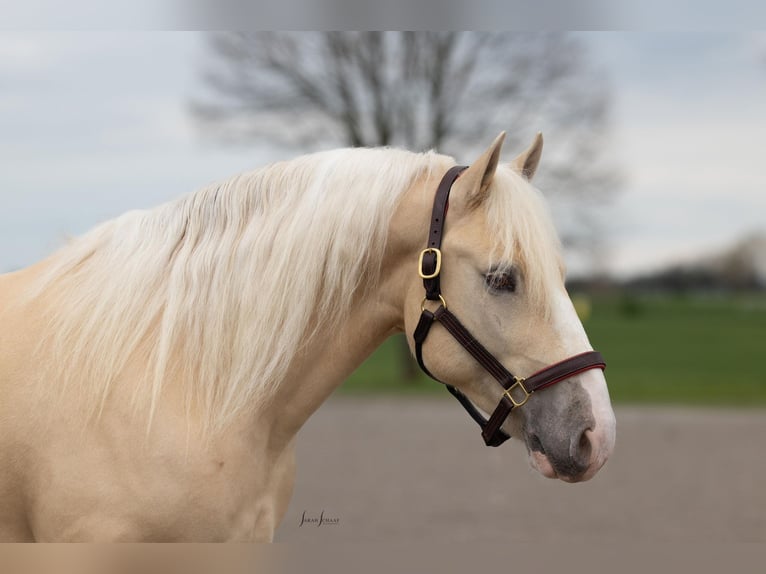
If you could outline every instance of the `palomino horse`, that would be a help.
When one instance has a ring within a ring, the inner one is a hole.
[[[345,149],[306,156],[242,175],[151,210],[131,212],[103,224],[36,265],[0,277],[0,535],[3,541],[150,540],[271,540],[292,495],[295,434],[336,387],[385,339],[396,332],[412,333],[421,315],[423,284],[416,265],[422,252],[437,185],[454,163],[449,157],[387,149]],[[512,372],[526,375],[591,347],[565,290],[559,244],[540,195],[530,184],[541,154],[541,136],[511,164],[498,164],[503,133],[453,184],[440,257],[440,289],[456,316]],[[502,431],[524,439],[532,466],[544,475],[573,482],[590,479],[613,451],[615,422],[602,370],[590,369],[535,394],[502,423]],[[435,324],[422,347],[423,360],[434,376],[459,390],[487,414],[504,398],[503,388],[445,329]]]

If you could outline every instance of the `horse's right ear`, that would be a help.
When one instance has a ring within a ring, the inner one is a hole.
[[[542,133],[538,132],[532,144],[523,152],[512,161],[512,165],[517,172],[524,176],[527,180],[531,181],[537,169],[541,157],[543,146],[543,140]]]
[[[477,207],[488,197],[489,189],[497,167],[502,146],[506,134],[503,130],[493,142],[471,166],[462,173],[454,186],[460,191],[454,195],[463,199],[466,209],[473,209]]]

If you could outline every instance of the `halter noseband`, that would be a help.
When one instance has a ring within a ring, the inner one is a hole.
[[[427,375],[438,381],[424,365],[422,346],[434,322],[439,322],[503,388],[503,396],[488,420],[462,392],[447,383],[446,388],[461,404],[482,429],[482,436],[487,446],[498,446],[511,437],[500,428],[514,408],[523,406],[534,392],[588,370],[596,368],[605,369],[605,362],[600,352],[592,351],[579,354],[549,366],[525,378],[514,376],[472,335],[448,309],[440,287],[440,274],[442,266],[441,244],[450,191],[454,182],[466,167],[457,165],[448,171],[440,182],[435,196],[428,239],[428,247],[421,252],[419,260],[419,273],[423,281],[426,293],[421,306],[421,316],[413,334],[418,364]],[[440,302],[438,308],[432,312],[424,307],[428,300]]]

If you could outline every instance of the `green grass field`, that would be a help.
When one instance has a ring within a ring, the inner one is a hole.
[[[713,405],[766,405],[766,297],[718,298],[683,298],[647,297],[598,299],[593,300],[591,313],[584,323],[593,345],[605,355],[608,364],[607,375],[611,396],[615,402],[670,403]],[[422,375],[412,382],[401,382],[395,340],[390,339],[354,373],[342,387],[342,393],[446,393],[439,384]]]

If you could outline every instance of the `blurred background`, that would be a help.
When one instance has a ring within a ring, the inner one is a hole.
[[[129,209],[147,208],[233,174],[305,152],[342,146],[396,145],[415,150],[437,149],[467,163],[501,130],[509,131],[505,157],[512,158],[541,130],[547,139],[537,183],[549,200],[566,250],[570,288],[594,344],[610,357],[610,384],[615,400],[748,403],[766,402],[766,371],[760,361],[764,342],[766,267],[766,194],[763,171],[766,138],[766,36],[762,33],[271,33],[239,34],[102,32],[98,33],[41,32],[0,34],[0,271],[10,271],[42,259],[65,239]],[[344,388],[349,392],[442,392],[414,368],[401,338],[389,342]]]
[[[417,150],[435,148],[467,163],[502,130],[507,130],[506,160],[523,150],[538,130],[545,134],[545,148],[536,183],[548,198],[564,245],[569,272],[568,287],[593,344],[607,356],[609,387],[630,442],[653,420],[657,445],[683,439],[698,448],[705,432],[714,432],[723,449],[739,440],[741,478],[755,475],[750,457],[763,451],[766,426],[762,409],[730,410],[766,405],[766,131],[766,34],[753,32],[445,33],[273,33],[0,32],[0,273],[31,265],[65,240],[129,209],[147,208],[236,173],[302,153],[335,147],[391,145]],[[328,418],[310,421],[323,437],[332,436],[344,416],[373,404],[384,410],[367,413],[384,425],[389,415],[417,422],[435,407],[434,425],[455,424],[456,437],[473,434],[457,406],[432,407],[446,392],[414,367],[402,336],[387,341],[341,388]],[[324,470],[329,478],[340,470],[324,463],[329,452],[321,449],[309,476],[300,473],[297,493],[282,536],[300,539],[296,515],[318,499],[339,506],[343,491],[309,490]],[[753,505],[755,482],[745,482],[729,513],[740,527],[708,533],[766,540],[763,492]],[[382,536],[389,521],[378,529],[345,531],[349,539]],[[627,496],[627,483],[606,485],[615,501]],[[718,506],[691,515],[698,526],[719,511]],[[683,528],[659,507],[651,519]],[[398,395],[407,395],[412,415],[402,414]],[[666,405],[697,406],[697,411],[665,410]],[[477,436],[465,449],[483,453]],[[503,500],[501,483],[485,486]],[[641,467],[649,480],[657,466]],[[659,459],[654,464],[673,465],[673,459]],[[305,446],[306,460],[318,451]]]

